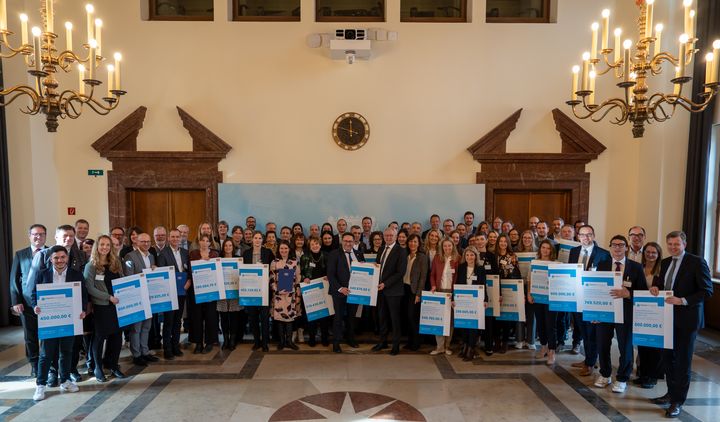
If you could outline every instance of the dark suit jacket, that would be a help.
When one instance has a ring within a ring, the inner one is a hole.
[[[330,293],[334,296],[345,298],[346,296],[339,292],[339,289],[343,287],[347,288],[349,285],[350,271],[344,250],[340,249],[336,249],[327,254],[327,277],[328,277]],[[365,261],[363,254],[360,252],[353,252],[360,263]]]
[[[19,250],[15,253],[12,264],[10,276],[10,282],[11,306],[22,304],[27,307],[31,302],[31,291],[27,288],[33,260],[32,251],[32,246]]]
[[[632,328],[632,320],[633,312],[632,297],[634,290],[648,290],[645,278],[643,265],[626,258],[623,275],[623,286],[630,290],[631,296],[623,299],[624,325]],[[625,285],[630,282],[630,285]]]
[[[178,268],[173,252],[170,246],[167,246],[158,252],[157,262],[157,266],[161,267],[172,266],[175,268],[175,272],[188,272],[190,268],[190,263],[189,254],[187,250],[181,247],[179,249],[182,264],[184,268]]]
[[[273,253],[269,248],[261,247],[261,263],[268,265],[276,258]],[[242,256],[244,264],[252,264],[252,247],[245,251]]]
[[[598,246],[598,244],[594,241],[594,246],[588,260],[588,268],[595,267],[597,271],[613,271],[612,265],[613,261],[610,252]],[[581,258],[582,246],[578,246],[570,249],[569,259],[569,263],[582,263]]]
[[[46,248],[35,254],[33,259],[29,277],[35,277],[34,272],[41,272],[52,267],[50,252],[50,248]],[[87,260],[85,253],[79,250],[77,244],[73,244],[68,252],[69,254],[68,267],[82,274]]]
[[[36,274],[30,282],[29,287],[31,290],[31,307],[33,308],[37,306],[37,284],[53,284],[53,270],[52,266],[44,270],[34,274]],[[82,299],[82,308],[83,310],[87,309],[87,292],[84,285],[84,277],[82,273],[68,267],[65,281],[66,283],[75,282],[79,282],[81,285]]]
[[[410,285],[411,291],[415,296],[420,296],[424,287],[429,274],[429,256],[422,252],[418,252],[410,271]]]
[[[404,296],[403,277],[407,269],[407,250],[403,248],[396,242],[392,249],[386,255],[385,260],[381,267],[381,271],[379,283],[384,283],[384,288],[380,293],[389,296]],[[381,257],[382,253],[378,257],[378,261]]]
[[[700,257],[686,252],[680,264],[672,290],[675,297],[684,298],[687,302],[687,306],[680,305],[674,306],[674,327],[694,332],[703,326],[703,309],[705,299],[711,297],[713,293],[713,287],[710,272],[706,261]],[[661,261],[660,279],[665,282],[667,272],[671,264],[672,256]]]
[[[474,269],[474,275],[476,276],[476,280],[472,280],[472,285],[486,285],[486,273],[483,265],[477,264]],[[467,276],[468,270],[468,263],[463,263],[458,266],[456,273],[456,284],[462,285],[466,285]],[[484,301],[487,302],[488,301],[487,290],[485,290],[485,294]]]

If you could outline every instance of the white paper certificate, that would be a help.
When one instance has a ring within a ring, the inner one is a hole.
[[[648,291],[633,291],[633,345],[657,348],[673,349],[673,305],[665,303],[665,299],[673,295],[673,291],[660,291],[658,296],[654,296]]]
[[[522,279],[504,279],[500,281],[501,289],[502,302],[500,307],[501,313],[499,320],[525,322],[525,316],[524,285]]]
[[[499,275],[486,275],[486,286],[488,298],[488,306],[485,310],[485,315],[490,316],[499,317],[501,312],[500,303],[500,280]]]
[[[37,284],[37,305],[41,311],[38,315],[38,338],[41,340],[79,335],[83,334],[83,324],[80,316],[82,309],[81,282],[69,282],[67,283]]]
[[[536,259],[537,254],[534,252],[517,252],[516,254],[518,261],[518,266],[523,280],[529,280],[531,262]]]
[[[545,304],[549,303],[548,272],[548,261],[535,260],[531,262],[530,287],[530,293],[533,299],[534,303]]]
[[[147,283],[151,308],[151,312],[154,314],[171,311],[179,309],[178,301],[177,288],[174,266],[160,267],[153,270],[144,268],[143,272],[146,276]]]
[[[191,262],[192,274],[192,280],[195,296],[195,303],[205,303],[222,299],[226,299],[223,276],[220,258],[216,258],[209,260],[197,260]]]
[[[549,295],[549,308],[552,311],[565,312],[582,312],[583,296],[583,292],[581,282],[582,264],[548,264],[548,271]]]
[[[123,327],[152,317],[148,288],[145,274],[136,274],[130,276],[112,280],[113,294],[119,301],[116,305],[116,309],[119,327]]]
[[[238,268],[239,278],[239,304],[245,306],[269,306],[269,269],[268,265],[262,264],[240,264]]]
[[[583,320],[590,322],[623,323],[623,298],[614,299],[610,294],[610,289],[622,289],[622,273],[609,271],[582,271],[583,298]]]
[[[224,284],[226,299],[239,299],[239,265],[243,262],[242,258],[221,258],[221,268],[222,266]]]
[[[329,293],[329,282],[323,278],[318,278],[305,283],[301,283],[300,287],[301,289],[302,299],[308,321],[312,321],[329,316],[334,315],[334,309],[332,299]]]
[[[420,334],[439,335],[446,336],[450,336],[451,312],[451,294],[437,292],[433,293],[429,291],[423,291],[421,298],[421,306],[419,330]]]
[[[474,285],[456,284],[454,287],[454,328],[485,329],[485,315],[484,306],[485,290],[483,285]]]
[[[349,288],[350,292],[347,299],[347,303],[363,305],[376,306],[377,301],[379,278],[379,267],[376,267],[375,264],[357,262],[350,265],[351,273],[349,283]]]
[[[558,246],[558,256],[557,260],[562,263],[569,263],[569,254],[571,249],[581,245],[581,243],[573,241],[566,240],[557,238],[555,240]]]

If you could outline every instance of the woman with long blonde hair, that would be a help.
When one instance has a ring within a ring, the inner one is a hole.
[[[452,240],[446,237],[440,243],[440,251],[435,256],[432,262],[430,279],[431,287],[431,292],[436,292],[449,293],[451,298],[456,278],[456,271],[461,258]],[[452,354],[450,347],[452,336],[452,324],[449,336],[436,336],[437,348],[430,353],[433,355],[444,353],[448,355]],[[430,238],[432,232],[430,232],[427,237]]]

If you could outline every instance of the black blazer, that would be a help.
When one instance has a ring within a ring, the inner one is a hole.
[[[12,263],[10,278],[10,284],[11,306],[22,304],[25,306],[30,306],[31,300],[31,291],[27,288],[33,260],[32,246],[16,251]]]
[[[483,265],[478,263],[474,269],[474,275],[476,276],[476,280],[472,280],[472,285],[486,285],[486,273]],[[456,280],[456,285],[466,285],[466,282],[468,270],[468,264],[464,262],[459,265],[457,269]],[[485,294],[484,301],[487,302],[488,301],[487,290],[485,290]]]
[[[275,257],[273,253],[270,249],[261,246],[261,263],[268,265],[274,261]],[[245,251],[242,256],[243,258],[243,263],[248,264],[252,264],[253,255],[252,247]]]
[[[52,267],[50,251],[51,248],[47,248],[36,253],[33,259],[29,277],[31,278],[35,277],[36,272],[41,272]],[[68,267],[81,274],[84,272],[84,268],[87,262],[87,259],[84,252],[79,250],[76,244],[73,244],[68,252],[69,255],[68,260]]]
[[[190,265],[189,252],[185,249],[180,246],[179,250],[183,267],[184,268],[178,268],[173,252],[170,246],[166,246],[166,247],[159,251],[156,262],[159,267],[173,266],[175,268],[175,272],[188,272],[190,269]]]
[[[597,271],[612,271],[612,265],[613,261],[610,252],[598,246],[598,244],[594,241],[594,246],[588,260],[588,268],[595,267]],[[569,255],[569,263],[581,263],[580,255],[582,251],[582,246],[578,246],[571,249]]]
[[[420,296],[425,285],[425,283],[429,276],[429,272],[430,264],[428,255],[423,252],[418,252],[410,270],[410,288],[413,295]]]
[[[480,252],[479,255],[480,260],[479,264],[484,267],[483,268],[487,274],[498,275],[499,273],[496,256],[491,252]],[[485,268],[486,265],[490,265],[490,269]]]
[[[705,299],[711,297],[713,293],[713,287],[710,272],[706,261],[700,257],[685,252],[679,267],[672,290],[675,297],[684,298],[687,302],[687,306],[674,306],[674,326],[694,332],[703,326],[703,309]],[[662,260],[661,264],[660,277],[663,285],[673,257],[669,257]]]
[[[53,268],[52,266],[42,271],[37,272],[35,277],[30,281],[31,297],[31,305],[33,309],[37,306],[37,284],[53,284]],[[85,279],[83,273],[77,271],[71,268],[67,268],[66,283],[75,282],[79,282],[81,285],[82,299],[82,308],[83,310],[87,309],[87,291],[84,285],[84,281]]]
[[[396,242],[392,249],[386,254],[385,261],[381,267],[382,271],[380,275],[379,283],[384,283],[384,288],[380,293],[389,296],[404,296],[403,278],[407,268],[407,250],[403,248]],[[382,252],[378,257],[378,261],[382,256]]]
[[[327,275],[330,286],[330,293],[334,296],[345,298],[346,296],[339,292],[339,289],[343,287],[347,288],[349,285],[350,273],[350,269],[347,262],[345,251],[341,249],[335,249],[326,255],[327,265]],[[363,254],[359,252],[353,252],[360,263],[365,261]]]
[[[623,299],[624,325],[632,327],[633,306],[632,302],[633,292],[636,290],[648,290],[645,278],[644,269],[642,265],[626,257],[623,275],[623,286],[630,291],[631,297]],[[630,282],[630,285],[625,285]]]

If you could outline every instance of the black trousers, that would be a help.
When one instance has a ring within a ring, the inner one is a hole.
[[[163,347],[165,351],[175,351],[179,350],[180,335],[183,311],[185,306],[185,302],[186,296],[178,296],[178,310],[165,312],[163,314],[163,324],[162,329]]]
[[[86,355],[86,368],[94,368],[95,364],[94,359],[94,355],[92,347],[93,333],[80,335],[76,336],[72,352],[71,373],[77,372],[77,368],[79,361],[80,350],[84,348]]]
[[[404,284],[405,292],[404,299],[406,307],[406,313],[408,332],[408,345],[412,347],[420,347],[421,341],[421,337],[419,333],[419,327],[420,303],[415,304],[416,295],[412,293],[410,285]]]
[[[549,304],[544,304],[534,303],[535,315],[535,320],[537,321],[540,340],[540,344],[543,346],[547,346],[549,350],[556,350],[558,345],[558,337],[557,320],[560,313],[553,311],[549,311]]]
[[[160,320],[160,313],[152,315],[150,331],[148,337],[148,343],[149,349],[156,349],[160,348],[163,337],[162,336],[163,332]]]
[[[637,374],[639,378],[650,382],[654,382],[658,379],[662,379],[664,376],[663,353],[663,349],[641,346],[637,346],[638,354],[638,359]]]
[[[46,385],[49,371],[53,361],[58,362],[59,380],[61,384],[69,379],[72,357],[73,346],[75,342],[75,336],[67,336],[69,337],[55,338],[40,341],[40,354],[38,362],[38,371],[36,381],[37,385]]]
[[[232,337],[237,338],[237,334],[239,325],[240,317],[240,311],[235,311],[233,312],[218,312],[220,319],[220,323],[223,335],[223,342],[225,343],[229,341],[229,336],[234,336]]]
[[[248,315],[249,322],[255,345],[259,345],[267,347],[269,342],[269,306],[249,306],[245,308]]]
[[[697,330],[690,331],[677,326],[674,327],[674,348],[671,350],[665,348],[663,358],[665,366],[665,375],[668,388],[668,392],[672,403],[684,404],[689,390],[692,357],[694,352]]]
[[[394,348],[399,347],[401,332],[401,312],[403,296],[387,296],[383,294],[384,298],[383,304],[380,310],[380,343],[386,343],[388,335],[392,325],[392,343]]]
[[[111,370],[119,369],[119,360],[122,344],[122,331],[117,332],[109,335],[100,335],[96,333],[94,336],[92,346],[93,354],[96,358],[94,372],[96,376],[103,374],[103,368],[106,367]]]
[[[327,344],[329,340],[329,331],[332,319],[334,316],[331,317],[325,317],[315,320],[311,321],[307,321],[307,325],[308,335],[311,343],[314,342],[319,328],[321,335],[321,343]]]
[[[38,362],[39,360],[40,346],[38,338],[38,318],[30,306],[24,305],[24,309],[20,316],[20,317],[24,332],[25,354],[34,374],[37,370]]]
[[[200,344],[211,345],[218,342],[218,331],[216,301],[213,301],[204,303],[196,304],[190,308],[191,311],[189,316],[191,321],[190,342]],[[194,296],[190,296],[194,302]]]
[[[485,350],[493,350],[493,345],[494,331],[496,320],[495,316],[489,316],[485,315],[485,329],[483,332],[483,339],[485,346]]]
[[[572,321],[573,331],[572,342],[573,346],[579,345],[584,340],[583,333],[583,326],[582,313],[572,313]]]
[[[596,324],[597,343],[600,367],[600,374],[604,377],[610,377],[612,373],[611,352],[611,347],[613,336],[617,334],[617,340],[619,352],[619,361],[616,376],[617,381],[623,382],[627,382],[632,372],[633,364],[632,325],[632,319],[623,324],[618,324],[602,323]]]
[[[582,332],[582,338],[585,354],[585,366],[594,367],[598,359],[597,336],[597,325],[590,322],[583,321],[581,324]],[[582,318],[582,314],[579,312],[579,318]],[[575,317],[574,313],[573,317]]]
[[[347,335],[346,342],[353,343],[355,334],[357,305],[347,303],[347,297],[333,294],[332,296],[335,313],[333,317],[333,341],[335,345],[339,345],[344,336],[343,333],[345,331]],[[345,323],[345,329],[344,331],[343,323]]]

